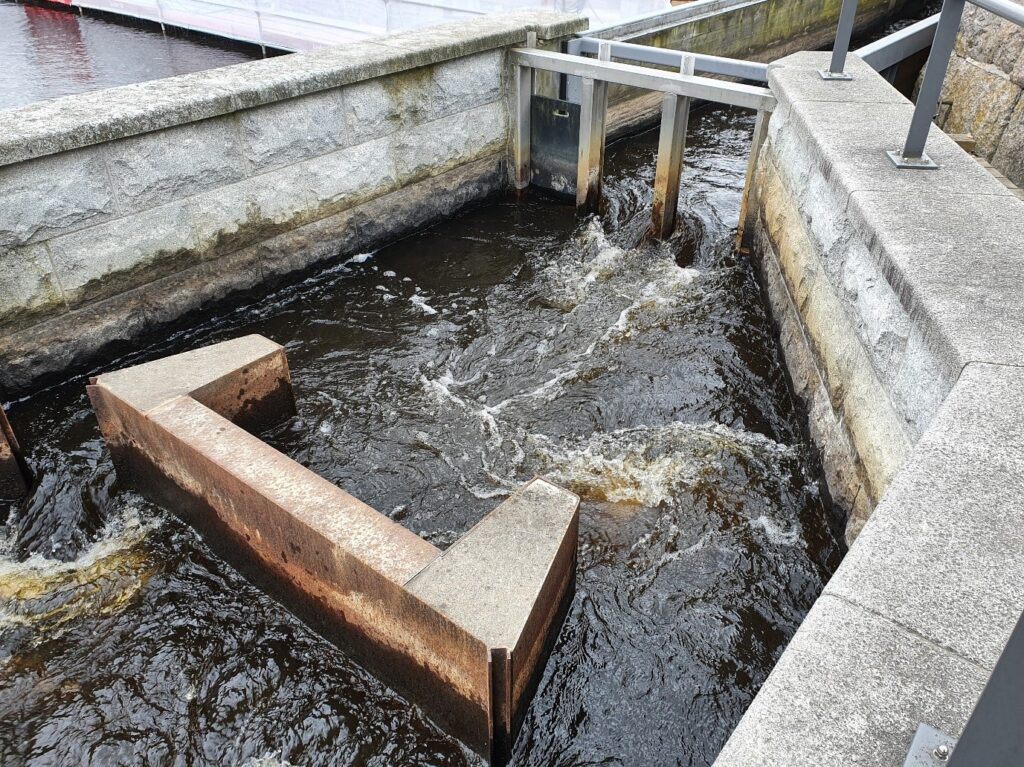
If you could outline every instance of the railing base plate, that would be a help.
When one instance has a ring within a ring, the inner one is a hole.
[[[942,767],[947,764],[957,740],[926,724],[920,722],[909,749],[903,767]]]
[[[848,81],[853,79],[853,75],[845,72],[832,72],[826,69],[817,70],[822,80],[831,80]]]
[[[886,152],[887,155],[895,167],[902,169],[936,170],[940,167],[925,154],[923,152],[920,158],[905,158],[899,150],[891,150]]]

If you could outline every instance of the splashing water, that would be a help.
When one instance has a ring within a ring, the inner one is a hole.
[[[172,330],[102,367],[108,370],[255,331],[287,345],[300,413],[262,436],[274,446],[441,547],[447,546],[534,474],[545,475],[582,495],[578,589],[514,751],[514,765],[709,765],[842,554],[833,522],[817,493],[816,466],[799,429],[750,265],[731,250],[752,120],[735,111],[710,110],[692,115],[678,233],[658,244],[646,240],[656,136],[639,137],[608,147],[607,214],[579,223],[570,207],[541,197],[496,201],[375,253],[351,257]],[[119,486],[78,379],[11,406],[10,415],[41,481],[30,500],[8,512],[0,574],[0,764],[74,763],[388,765],[469,765],[479,761],[390,691],[210,554],[188,527]]]

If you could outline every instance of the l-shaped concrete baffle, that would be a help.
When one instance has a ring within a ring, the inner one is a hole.
[[[852,81],[822,81],[817,71],[828,65],[828,53],[800,53],[771,64],[768,82],[778,102],[758,164],[754,255],[775,317],[791,377],[808,410],[811,435],[820,447],[832,497],[850,512],[850,551],[807,616],[716,761],[717,767],[891,767],[902,764],[919,722],[958,737],[1024,606],[1024,203],[933,125],[926,151],[941,167],[935,171],[896,170],[886,154],[904,141],[914,107],[856,56],[846,62]]]
[[[574,590],[578,532],[578,497],[539,478],[532,481],[491,512],[444,552],[250,434],[294,412],[288,365],[283,347],[255,334],[96,377],[87,388],[120,478],[187,519],[214,549],[281,600],[289,608],[418,705],[435,721],[494,764],[505,763]]]

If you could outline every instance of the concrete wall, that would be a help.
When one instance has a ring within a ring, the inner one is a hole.
[[[956,46],[947,74],[941,98],[938,123],[949,133],[971,133],[977,141],[975,152],[988,160],[1019,186],[1024,186],[1024,29],[968,3],[965,10]]]
[[[755,256],[780,330],[788,367],[810,414],[811,431],[823,451],[833,491],[841,503],[853,505],[849,553],[806,618],[717,760],[718,767],[820,767],[900,765],[920,721],[958,736],[1024,606],[1024,366],[1024,324],[1020,288],[1024,283],[1024,204],[936,127],[932,129],[926,150],[942,167],[937,171],[898,171],[884,153],[901,145],[912,113],[912,105],[858,59],[847,63],[853,82],[824,82],[815,71],[827,64],[827,54],[802,53],[771,65],[770,86],[779,101],[759,163]]]
[[[591,34],[601,38],[623,40],[638,44],[765,62],[802,50],[810,50],[830,45],[834,38],[841,0],[699,0],[670,12],[598,30]],[[609,91],[610,111],[609,128],[613,133],[622,133],[653,122],[660,113],[660,96],[613,85]],[[864,30],[898,14],[908,2],[904,0],[861,0],[858,5],[857,30]]]
[[[535,30],[542,40],[555,40],[585,26],[585,19],[541,12],[507,14],[340,47],[254,62],[45,102],[5,113],[0,145],[0,387],[17,392],[42,374],[63,371],[115,340],[126,340],[226,294],[331,257],[370,249],[505,188],[509,129],[506,51]]]

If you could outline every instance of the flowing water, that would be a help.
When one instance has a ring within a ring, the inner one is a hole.
[[[578,222],[570,206],[541,197],[495,201],[374,253],[347,259],[211,314],[198,315],[103,368],[110,369],[255,331],[287,345],[300,414],[263,435],[273,445],[444,548],[534,474],[544,475],[582,495],[578,589],[514,752],[515,765],[708,765],[717,753],[841,556],[837,521],[819,495],[818,469],[795,414],[751,265],[731,249],[752,125],[751,116],[720,108],[693,114],[677,235],[664,244],[645,243],[657,137],[651,133],[609,146],[608,207],[602,218]],[[118,484],[79,378],[10,405],[9,415],[40,481],[28,500],[7,510],[0,583],[0,764],[281,765],[472,765],[477,759],[211,554],[187,526]]]
[[[76,12],[4,0],[0,0],[0,110],[11,109],[42,100],[213,68],[252,59],[259,55],[259,49],[206,36],[179,33],[163,35],[156,25],[119,18],[115,21],[91,15],[81,16]]]

